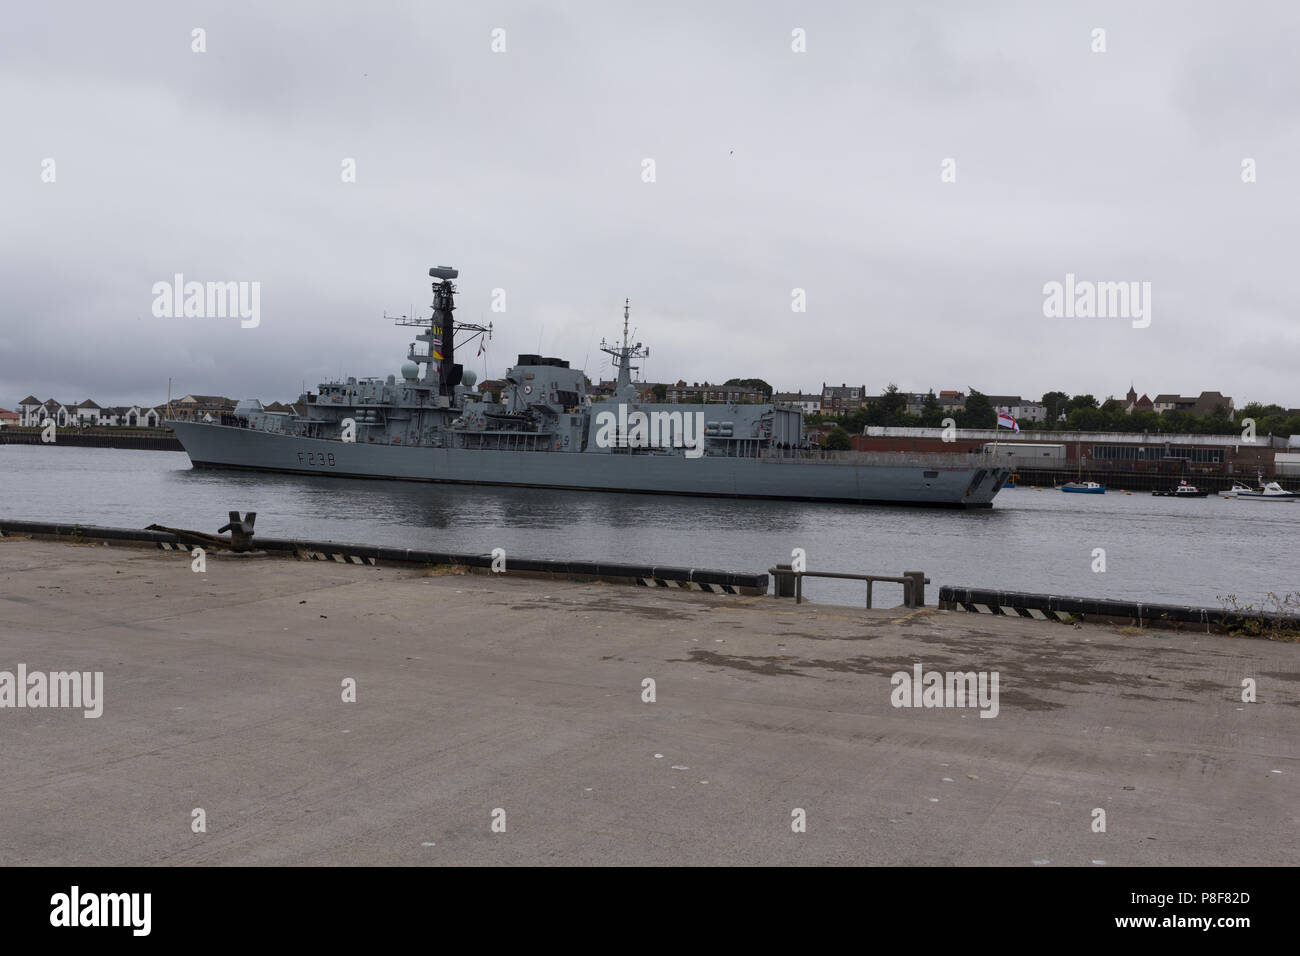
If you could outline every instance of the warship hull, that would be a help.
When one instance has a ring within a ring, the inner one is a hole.
[[[543,452],[358,443],[305,437],[216,424],[168,421],[196,468],[225,468],[324,476],[613,492],[971,508],[988,508],[1010,471],[887,455],[879,462],[862,455],[827,461],[764,457],[703,456],[692,460],[677,454],[635,454],[617,450],[598,452]]]

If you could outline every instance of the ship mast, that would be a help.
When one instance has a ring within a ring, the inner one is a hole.
[[[640,366],[631,364],[632,359],[648,358],[649,350],[640,343],[630,344],[629,335],[630,300],[625,299],[623,335],[622,345],[610,345],[602,338],[599,349],[611,356],[612,363],[617,370],[616,394],[630,398],[635,398],[635,390],[632,385],[631,372],[639,370]]]
[[[477,332],[491,338],[492,326],[455,322],[453,313],[456,307],[454,297],[456,290],[453,280],[458,277],[458,270],[452,267],[441,266],[429,268],[429,276],[437,280],[431,284],[434,297],[431,317],[403,316],[395,320],[396,325],[420,327],[425,330],[415,336],[417,342],[425,343],[425,351],[419,352],[413,342],[408,353],[408,360],[424,367],[423,373],[418,378],[418,382],[439,395],[451,397],[463,378],[463,366],[455,362],[455,332],[460,331]]]

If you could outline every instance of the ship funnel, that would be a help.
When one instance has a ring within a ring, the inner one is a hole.
[[[430,268],[429,273],[430,277],[445,280],[457,279],[458,275],[458,269],[451,267],[440,266]]]

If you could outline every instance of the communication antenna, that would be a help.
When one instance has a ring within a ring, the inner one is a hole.
[[[611,362],[618,371],[616,388],[620,389],[631,386],[631,372],[639,369],[640,365],[631,365],[631,359],[647,358],[650,351],[639,342],[632,344],[629,335],[630,300],[625,299],[623,331],[623,341],[621,346],[607,344],[603,337],[600,346],[600,350],[611,356]]]

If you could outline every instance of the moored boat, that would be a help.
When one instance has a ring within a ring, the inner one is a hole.
[[[1278,482],[1273,481],[1264,484],[1257,490],[1244,490],[1237,493],[1235,497],[1242,500],[1267,501],[1293,501],[1300,498],[1300,493],[1289,492],[1282,488]]]
[[[1193,485],[1189,484],[1186,480],[1181,480],[1179,485],[1175,488],[1167,491],[1161,490],[1152,491],[1153,496],[1165,497],[1188,498],[1205,498],[1209,495],[1208,491],[1198,489]]]
[[[1239,493],[1243,492],[1250,493],[1253,491],[1249,486],[1239,481],[1234,481],[1232,487],[1225,491],[1219,493],[1220,497],[1228,499],[1237,497]]]
[[[1106,490],[1105,486],[1093,481],[1072,481],[1061,486],[1062,492],[1097,494],[1104,494]]]

